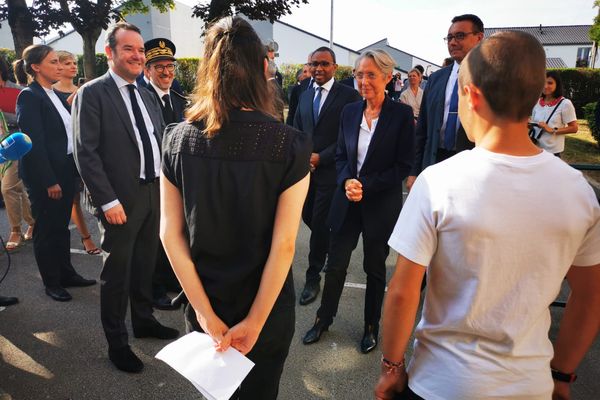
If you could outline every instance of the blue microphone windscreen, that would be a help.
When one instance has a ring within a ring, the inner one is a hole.
[[[32,143],[30,138],[25,134],[21,132],[17,132],[12,134],[3,140],[0,144],[0,158],[3,158],[7,160],[17,160],[21,158],[32,149]]]

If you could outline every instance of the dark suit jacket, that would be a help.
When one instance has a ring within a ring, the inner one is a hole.
[[[349,77],[339,81],[339,83],[350,87],[353,88],[354,88],[354,77],[351,76]]]
[[[357,153],[359,132],[366,101],[361,101],[347,105],[342,111],[336,156],[337,185],[332,202],[328,222],[332,230],[337,232],[342,226],[350,203],[345,194],[344,184],[347,179],[356,178],[362,183],[363,197],[359,203],[363,217],[363,224],[376,223],[381,232],[391,232],[394,226],[402,204],[402,182],[409,174],[412,168],[414,159],[414,121],[411,107],[393,101],[386,96],[385,100],[359,176],[357,172]]]
[[[118,198],[127,213],[131,212],[132,203],[139,188],[140,168],[140,156],[132,122],[116,84],[108,72],[105,75],[90,82],[81,87],[73,103],[72,113],[74,137],[75,159],[79,172],[91,195],[94,204],[97,208]],[[164,124],[157,99],[147,90],[138,90],[154,126],[153,133],[160,146]]]
[[[22,90],[18,97],[16,111],[18,124],[21,130],[32,139],[32,150],[24,156],[19,164],[21,177],[28,187],[40,190],[45,189],[59,183],[59,177],[65,169],[69,160],[67,156],[67,135],[63,121],[58,111],[42,87],[35,81],[26,88]],[[66,108],[70,111],[70,106],[61,99]]]
[[[184,117],[183,113],[187,107],[188,103],[187,99],[182,95],[171,88],[169,92],[170,97],[173,110],[175,115],[173,120],[166,115],[165,108],[163,107],[162,100],[159,95],[151,84],[145,86],[156,98],[161,109],[165,125],[168,125],[172,123],[178,123],[183,121]]]
[[[310,88],[301,94],[299,104],[294,119],[294,127],[310,135],[313,142],[313,152],[319,154],[320,160],[316,170],[310,175],[315,183],[321,185],[334,185],[336,176],[335,167],[335,154],[341,114],[342,110],[345,105],[361,99],[357,91],[344,85],[334,82],[321,109],[316,126],[313,121],[313,100],[315,93],[314,88]]]
[[[294,125],[294,119],[298,104],[300,96],[303,92],[307,90],[312,82],[312,78],[306,78],[298,84],[293,86],[290,94],[289,103],[288,114],[286,120],[286,124],[292,126]]]
[[[411,175],[417,175],[425,168],[436,163],[437,153],[440,146],[440,135],[443,122],[446,86],[452,70],[452,65],[451,65],[433,73],[429,78],[423,96],[416,131],[416,145],[415,164]],[[468,139],[461,125],[457,131],[456,146],[456,150],[460,151],[473,148],[474,144],[468,140]]]

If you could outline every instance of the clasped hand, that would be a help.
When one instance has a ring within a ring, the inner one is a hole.
[[[346,195],[348,199],[353,202],[357,202],[361,200],[363,195],[362,183],[356,179],[347,179],[344,186]]]
[[[197,313],[197,319],[204,332],[210,336],[215,343],[215,349],[220,352],[226,351],[230,346],[234,348],[244,355],[248,354],[257,342],[261,330],[254,327],[246,318],[230,329],[219,317],[215,316],[211,318],[206,318]]]

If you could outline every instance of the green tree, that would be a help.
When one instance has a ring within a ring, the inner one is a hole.
[[[57,28],[64,23],[63,19],[56,11],[47,7],[47,4],[42,4],[39,2],[34,2],[32,6],[28,6],[25,0],[8,0],[5,2],[0,2],[0,21],[7,20],[12,33],[16,56],[20,58],[24,49],[33,43],[34,37],[42,37],[49,33],[50,30]]]
[[[600,0],[595,0],[594,3],[594,8],[599,8],[598,15],[594,18],[594,22],[590,30],[590,31],[589,35],[591,40],[597,43],[600,42]]]
[[[296,7],[302,4],[307,4],[309,0],[212,0],[210,1],[202,1],[193,8],[193,15],[205,21],[205,25],[209,25],[210,23],[223,17],[242,13],[251,19],[256,20],[268,20],[272,22],[285,15],[291,14],[292,7]]]

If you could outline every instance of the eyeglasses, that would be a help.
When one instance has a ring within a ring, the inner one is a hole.
[[[165,69],[169,72],[174,72],[176,68],[176,64],[168,64],[166,65],[154,65],[153,67],[157,72],[162,73],[163,73]]]
[[[366,73],[367,74],[359,72],[355,76],[357,80],[361,80],[366,79],[371,81],[376,79],[377,76],[378,75],[372,72]]]
[[[314,68],[320,67],[319,66],[319,65],[323,67],[324,68],[326,68],[334,64],[328,61],[315,61],[313,62],[308,63],[308,65]]]
[[[480,32],[458,32],[455,34],[448,34],[445,38],[444,36],[444,41],[448,43],[452,41],[454,39],[459,42],[464,40],[467,35],[472,34],[476,34]]]

